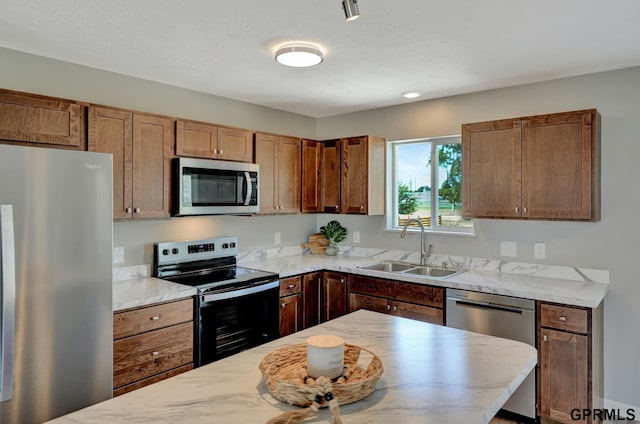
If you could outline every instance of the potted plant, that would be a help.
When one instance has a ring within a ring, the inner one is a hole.
[[[337,221],[334,220],[329,222],[324,226],[320,226],[320,232],[330,243],[326,250],[326,255],[332,256],[337,254],[338,249],[336,244],[344,240],[347,236],[348,230],[344,227]]]

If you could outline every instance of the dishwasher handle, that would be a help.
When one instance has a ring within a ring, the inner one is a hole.
[[[514,313],[522,315],[523,311],[522,309],[515,308],[497,304],[484,302],[478,302],[458,299],[456,298],[448,298],[451,300],[455,301],[456,306],[491,310],[495,310]]]

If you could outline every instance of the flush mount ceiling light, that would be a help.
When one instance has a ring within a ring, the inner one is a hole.
[[[357,4],[357,0],[342,0],[342,7],[347,21],[351,21],[356,20],[360,16]]]
[[[420,92],[414,91],[408,91],[410,92],[406,92],[402,93],[403,97],[407,98],[408,99],[413,99],[418,97],[422,94]]]
[[[318,48],[312,45],[308,44],[294,43],[296,44],[288,44],[281,47],[276,51],[275,58],[277,62],[286,66],[295,67],[308,67],[316,65],[323,61],[323,54]]]

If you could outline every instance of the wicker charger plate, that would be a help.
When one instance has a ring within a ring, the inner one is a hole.
[[[319,388],[314,379],[307,378],[306,361],[307,357],[306,342],[281,348],[265,356],[259,366],[270,391],[277,399],[286,403],[304,407],[311,405],[318,392]],[[344,371],[342,376],[332,381],[333,395],[340,405],[356,402],[372,393],[383,371],[382,363],[376,355],[366,349],[353,345],[345,344],[344,361]],[[366,366],[361,365],[370,355],[370,362]],[[324,400],[320,407],[326,407],[328,403]]]

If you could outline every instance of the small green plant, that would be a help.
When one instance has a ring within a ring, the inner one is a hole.
[[[326,226],[320,226],[320,233],[327,239],[332,243],[338,243],[342,241],[346,238],[348,234],[348,230],[341,225],[338,221],[333,220],[327,223]]]

